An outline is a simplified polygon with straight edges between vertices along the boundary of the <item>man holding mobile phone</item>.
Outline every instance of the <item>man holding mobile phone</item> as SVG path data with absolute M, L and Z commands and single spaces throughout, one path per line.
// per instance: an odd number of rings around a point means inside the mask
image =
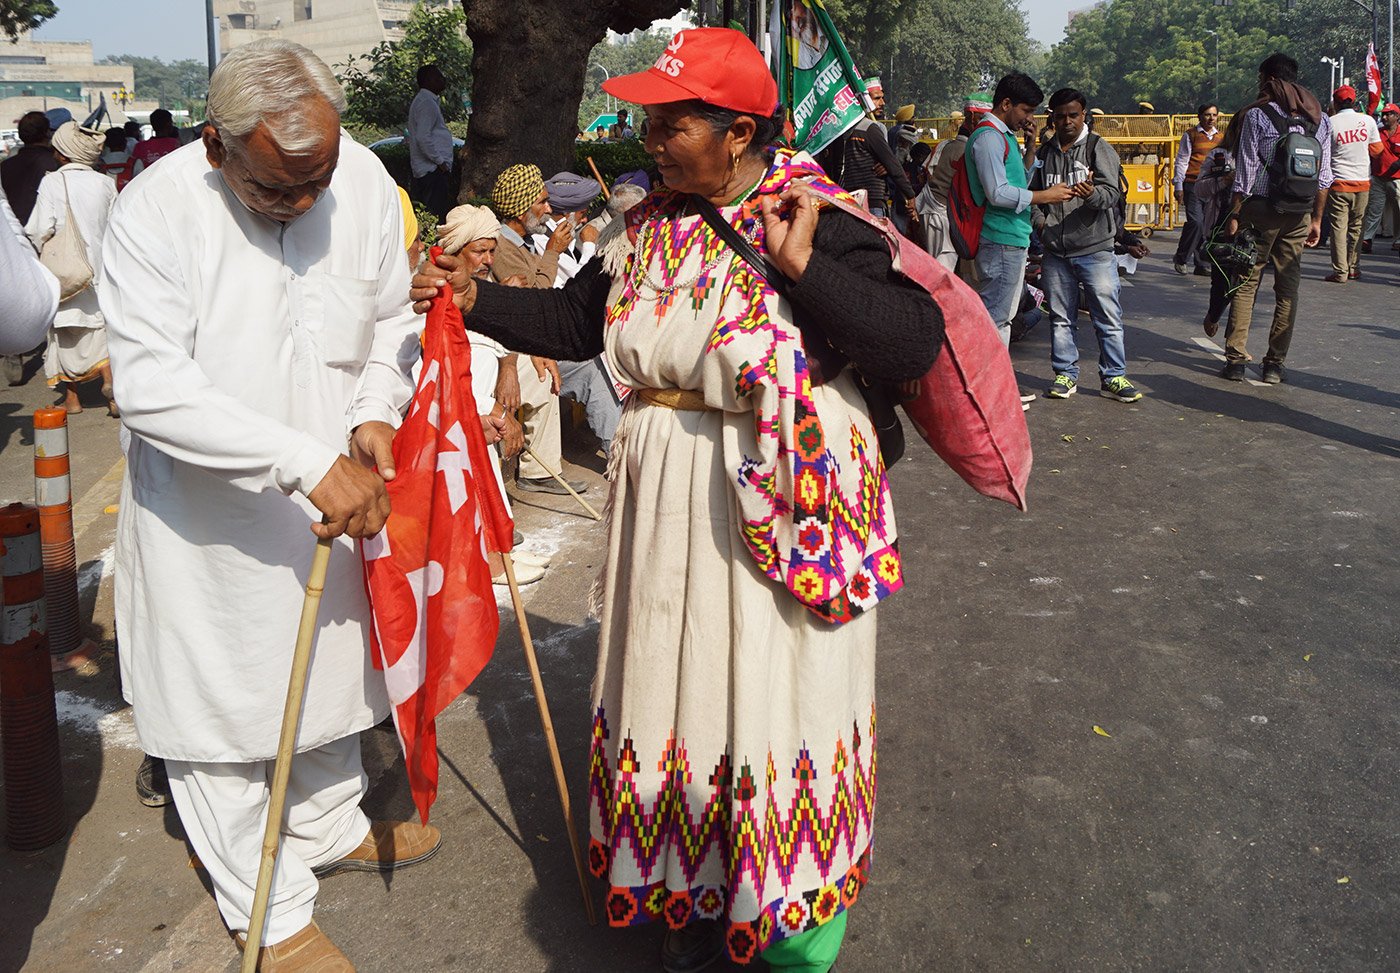
M 1065 399 L 1077 392 L 1079 367 L 1077 324 L 1082 286 L 1099 345 L 1100 395 L 1130 404 L 1143 396 L 1127 379 L 1119 284 L 1113 241 L 1124 219 L 1120 159 L 1109 143 L 1091 132 L 1086 124 L 1088 109 L 1086 96 L 1080 91 L 1066 88 L 1055 92 L 1049 102 L 1055 135 L 1038 150 L 1030 182 L 1032 192 L 1064 184 L 1071 190 L 1067 201 L 1036 204 L 1032 219 L 1043 243 L 1042 279 L 1053 327 L 1051 361 L 1056 376 L 1045 394 L 1048 398 Z

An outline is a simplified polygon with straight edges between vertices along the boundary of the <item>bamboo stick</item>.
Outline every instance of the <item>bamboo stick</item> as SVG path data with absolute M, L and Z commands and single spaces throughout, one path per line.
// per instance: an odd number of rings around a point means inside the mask
M 561 474 L 542 462 L 538 456 L 527 444 L 525 450 L 535 462 L 544 469 L 567 490 L 570 495 L 583 507 L 594 520 L 602 521 L 601 515 L 571 487 Z
M 610 199 L 610 192 L 599 171 L 591 155 L 588 159 L 588 163 L 596 180 L 602 189 L 603 195 L 606 201 Z
M 522 639 L 522 643 L 547 744 L 564 817 L 564 821 L 578 877 L 586 915 L 590 925 L 596 925 L 596 918 L 588 883 L 584 860 L 574 825 L 566 778 L 563 769 L 544 687 L 528 625 L 527 617 L 514 572 L 513 560 L 509 552 L 501 552 L 502 559 Z
M 333 539 L 323 538 L 317 541 L 307 585 L 292 663 L 278 749 L 274 766 L 261 858 L 252 912 L 240 969 L 241 973 L 255 973 L 269 904 L 272 880 L 279 848 L 289 775 L 300 720 L 320 601 L 324 589 Z

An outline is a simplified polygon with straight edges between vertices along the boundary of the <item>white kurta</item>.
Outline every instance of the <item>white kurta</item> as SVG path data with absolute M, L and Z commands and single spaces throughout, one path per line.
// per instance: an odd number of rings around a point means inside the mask
M 339 165 L 326 193 L 307 214 L 285 225 L 251 213 L 209 165 L 201 142 L 179 149 L 128 187 L 113 210 L 99 291 L 108 326 L 117 399 L 133 436 L 119 519 L 116 559 L 116 609 L 124 686 L 143 747 L 154 755 L 199 762 L 247 762 L 274 756 L 297 625 L 314 544 L 309 525 L 320 517 L 305 497 L 346 449 L 349 432 L 363 421 L 380 420 L 396 425 L 413 391 L 408 376 L 423 321 L 410 310 L 401 210 L 394 184 L 375 155 L 343 135 Z M 369 610 L 354 542 L 341 537 L 332 553 L 298 743 L 302 751 L 372 726 L 389 713 L 381 674 L 372 669 L 368 648 Z
M 26 226 L 26 233 L 37 250 L 66 223 L 69 209 L 85 246 L 89 263 L 95 273 L 101 265 L 103 240 L 117 191 L 113 180 L 85 165 L 70 163 L 45 175 L 39 186 L 36 202 Z M 45 356 L 46 377 L 51 385 L 63 381 L 84 381 L 95 377 L 99 368 L 108 362 L 107 340 L 94 279 L 94 284 L 61 304 L 49 332 Z

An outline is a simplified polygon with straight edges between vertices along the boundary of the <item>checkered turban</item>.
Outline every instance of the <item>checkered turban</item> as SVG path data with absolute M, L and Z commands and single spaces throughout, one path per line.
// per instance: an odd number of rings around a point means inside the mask
M 544 190 L 544 181 L 541 170 L 536 165 L 516 164 L 503 171 L 496 181 L 491 197 L 494 208 L 502 219 L 517 219 L 532 206 Z

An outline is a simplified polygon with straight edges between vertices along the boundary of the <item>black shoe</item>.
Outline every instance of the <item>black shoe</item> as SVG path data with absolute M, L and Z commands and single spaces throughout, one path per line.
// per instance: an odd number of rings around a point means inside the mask
M 569 496 L 568 491 L 559 481 L 552 477 L 532 478 L 517 477 L 516 483 L 518 488 L 524 491 Z M 587 484 L 575 481 L 568 481 L 570 486 L 577 494 L 584 494 L 588 489 Z
M 1228 362 L 1220 372 L 1221 377 L 1231 381 L 1244 382 L 1246 375 L 1246 365 L 1242 362 Z
M 1280 362 L 1265 361 L 1262 365 L 1261 370 L 1261 380 L 1267 384 L 1279 384 L 1285 381 L 1284 369 Z
M 1211 277 L 1211 270 L 1207 267 L 1199 266 L 1194 269 L 1194 276 L 1207 277 Z
M 708 967 L 719 960 L 725 951 L 725 942 L 723 928 L 718 920 L 707 919 L 695 921 L 678 930 L 668 929 L 663 940 L 662 955 L 662 967 L 665 973 L 695 973 Z
M 142 804 L 148 807 L 163 807 L 172 803 L 173 799 L 171 793 L 164 759 L 146 755 L 136 773 L 135 782 L 138 798 Z

